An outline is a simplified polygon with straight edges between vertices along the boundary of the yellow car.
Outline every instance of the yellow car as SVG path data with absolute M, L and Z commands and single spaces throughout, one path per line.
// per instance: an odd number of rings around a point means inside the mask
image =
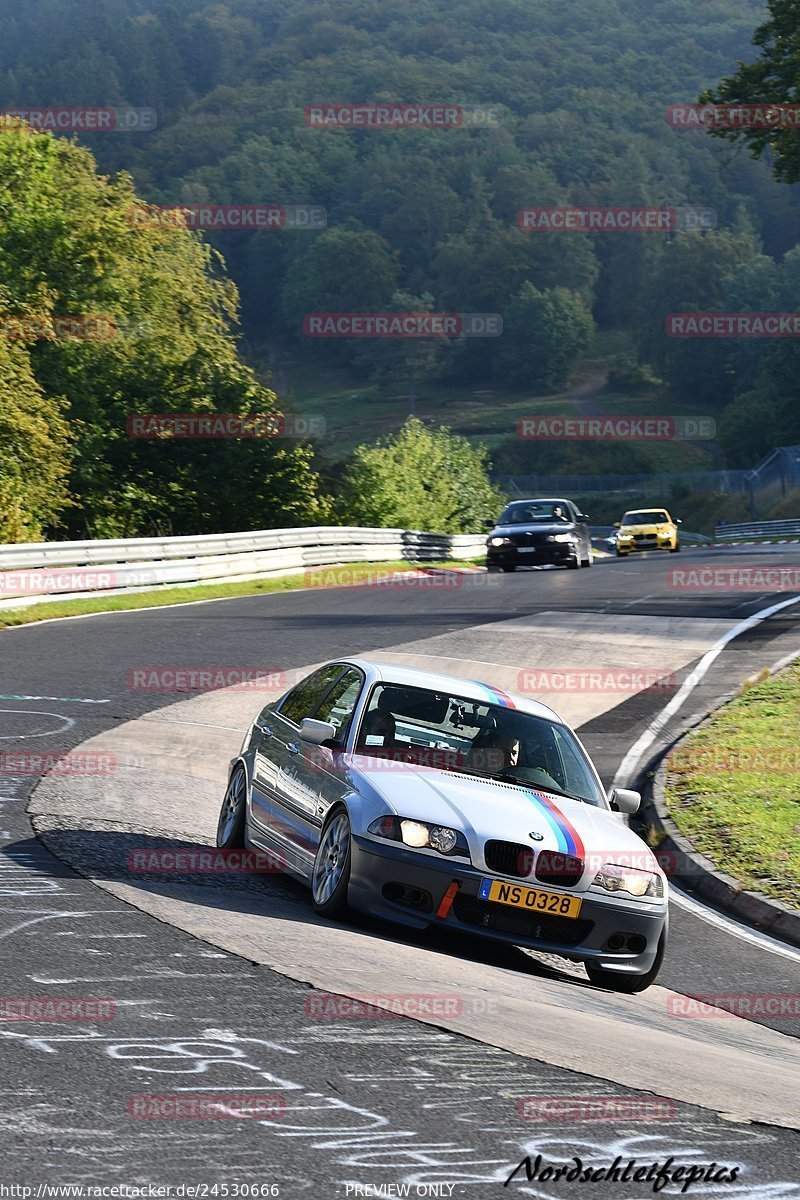
M 643 509 L 626 511 L 621 522 L 614 523 L 618 532 L 616 538 L 616 553 L 619 558 L 635 551 L 659 549 L 677 552 L 681 549 L 677 526 L 681 524 L 680 518 L 674 521 L 665 509 Z

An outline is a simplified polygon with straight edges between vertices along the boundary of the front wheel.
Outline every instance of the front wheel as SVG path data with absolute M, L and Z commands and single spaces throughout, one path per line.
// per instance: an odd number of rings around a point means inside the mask
M 676 542 L 675 546 L 670 548 L 670 553 L 672 553 L 679 552 L 681 548 L 680 543 Z
M 569 560 L 567 564 L 568 569 L 576 570 L 580 568 L 582 562 L 576 552 L 575 558 Z
M 593 566 L 593 556 L 590 550 L 587 559 L 580 564 L 584 568 L 589 568 Z
M 218 823 L 216 839 L 217 847 L 223 849 L 241 849 L 245 846 L 244 835 L 246 808 L 246 776 L 243 768 L 239 765 L 233 773 L 229 781 L 223 801 Z
M 596 986 L 621 993 L 634 994 L 643 991 L 653 984 L 661 968 L 666 946 L 666 933 L 662 932 L 653 966 L 646 973 L 637 975 L 621 974 L 596 967 L 589 963 L 584 964 L 590 981 Z
M 619 557 L 625 557 L 626 553 L 617 548 L 616 551 L 616 556 Z
M 516 571 L 516 567 L 515 563 L 510 565 L 505 565 L 501 568 L 504 573 L 510 573 Z
M 332 918 L 344 916 L 348 909 L 347 898 L 351 864 L 351 827 L 348 814 L 340 808 L 333 815 L 323 828 L 312 872 L 312 901 L 315 911 L 321 915 Z

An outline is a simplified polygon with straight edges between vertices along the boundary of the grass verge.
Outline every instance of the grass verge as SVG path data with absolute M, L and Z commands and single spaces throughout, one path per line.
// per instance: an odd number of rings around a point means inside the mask
M 334 586 L 337 576 L 343 586 L 366 582 L 369 578 L 429 567 L 460 567 L 474 565 L 464 559 L 426 564 L 398 561 L 387 563 L 356 563 L 314 568 L 296 574 L 237 582 L 204 584 L 190 587 L 165 587 L 119 596 L 94 596 L 74 600 L 50 602 L 17 609 L 0 610 L 0 629 L 33 623 L 53 618 L 182 604 L 211 599 L 222 599 L 306 589 L 310 587 Z M 309 585 L 308 573 L 331 577 Z
M 723 707 L 673 751 L 667 765 L 666 801 L 669 815 L 682 832 L 720 870 L 734 877 L 744 888 L 800 908 L 800 792 L 797 785 L 800 762 L 800 664 L 794 664 L 779 674 L 746 687 L 735 700 Z

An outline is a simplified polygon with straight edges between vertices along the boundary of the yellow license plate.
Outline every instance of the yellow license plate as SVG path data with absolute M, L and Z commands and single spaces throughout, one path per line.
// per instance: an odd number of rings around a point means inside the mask
M 478 893 L 480 898 L 536 912 L 574 918 L 579 916 L 582 900 L 576 897 L 541 890 L 495 880 L 483 879 Z

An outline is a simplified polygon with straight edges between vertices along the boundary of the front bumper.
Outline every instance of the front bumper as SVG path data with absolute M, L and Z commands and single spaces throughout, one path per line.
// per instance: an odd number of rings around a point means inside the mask
M 353 835 L 349 901 L 355 909 L 415 929 L 440 926 L 476 936 L 561 955 L 576 961 L 589 961 L 601 968 L 626 974 L 640 974 L 648 971 L 655 961 L 658 943 L 667 918 L 667 905 L 653 905 L 639 900 L 605 897 L 516 879 L 512 882 L 566 895 L 579 895 L 583 902 L 578 919 L 532 913 L 506 905 L 479 899 L 478 892 L 482 878 L 502 878 L 459 861 L 416 852 L 399 845 Z M 448 888 L 454 881 L 461 885 L 448 915 L 442 919 L 436 915 Z M 621 934 L 634 941 L 637 949 L 610 950 L 608 939 Z
M 618 539 L 616 544 L 618 552 L 623 553 L 647 551 L 648 550 L 671 550 L 675 544 L 672 538 L 657 538 L 654 540 L 645 542 L 625 541 Z
M 487 547 L 486 560 L 487 566 L 508 566 L 565 565 L 579 554 L 577 543 L 549 543 L 528 547 L 518 547 L 514 545 L 498 547 Z

